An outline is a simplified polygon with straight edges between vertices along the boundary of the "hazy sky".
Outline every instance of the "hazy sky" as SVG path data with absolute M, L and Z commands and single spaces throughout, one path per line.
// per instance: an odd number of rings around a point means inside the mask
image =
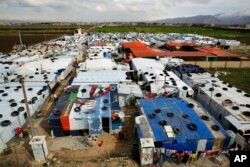
M 64 21 L 136 21 L 145 21 L 168 18 L 187 16 L 224 13 L 231 13 L 241 11 L 249 10 L 249 0 L 0 0 L 0 19 L 9 19 L 32 20 Z

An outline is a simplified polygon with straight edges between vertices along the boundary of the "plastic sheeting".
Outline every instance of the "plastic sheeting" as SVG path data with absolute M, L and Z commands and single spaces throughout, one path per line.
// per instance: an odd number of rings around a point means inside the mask
M 22 89 L 20 83 L 16 79 L 16 75 L 8 76 L 8 82 L 4 83 L 2 79 L 0 81 L 3 82 L 0 86 L 0 104 L 1 108 L 0 112 L 1 116 L 1 124 L 3 120 L 10 121 L 10 124 L 6 126 L 0 126 L 0 137 L 3 143 L 7 143 L 15 134 L 14 129 L 18 127 L 22 127 L 25 124 L 27 117 Z M 52 89 L 57 82 L 55 74 L 51 73 L 46 73 L 42 74 L 36 74 L 23 76 L 25 77 L 25 85 L 27 97 L 28 102 L 31 115 L 38 111 L 45 100 L 49 94 L 48 83 Z
M 129 68 L 129 65 L 127 64 L 118 64 L 113 61 L 110 59 L 88 59 L 84 62 L 79 64 L 80 68 L 79 70 L 112 70 L 114 69 L 126 71 L 127 70 L 128 72 Z M 98 67 L 97 65 L 98 63 Z
M 210 131 L 207 127 L 201 120 L 192 108 L 188 107 L 188 103 L 180 99 L 176 98 L 160 98 L 156 99 L 152 99 L 148 100 L 144 99 L 137 100 L 142 109 L 143 114 L 147 117 L 147 120 L 152 130 L 154 137 L 154 142 L 162 142 L 162 144 L 165 148 L 172 149 L 181 150 L 186 151 L 184 150 L 197 151 L 197 144 L 200 139 L 207 139 L 206 150 L 211 150 L 213 146 L 214 141 L 214 137 Z M 167 136 L 163 125 L 160 124 L 160 121 L 164 121 L 174 129 L 178 128 L 179 129 L 178 133 L 175 133 L 175 141 Z M 186 126 L 191 123 L 193 123 L 197 126 L 197 130 L 191 130 Z M 151 113 L 156 115 L 152 118 L 150 118 Z M 183 117 L 184 114 L 188 115 L 187 119 Z M 159 108 L 160 112 L 156 111 Z M 171 113 L 173 114 L 166 114 Z
M 181 97 L 183 97 L 192 96 L 193 94 L 194 93 L 192 88 L 190 87 L 172 72 L 171 71 L 167 71 L 165 72 L 160 70 L 154 69 L 150 69 L 146 71 L 144 71 L 143 80 L 150 84 L 152 94 L 153 93 L 158 93 L 156 94 L 167 92 L 170 94 L 173 90 L 173 88 L 178 88 L 178 92 L 179 92 L 178 96 Z
M 79 130 L 88 129 L 90 134 L 95 134 L 95 135 L 103 133 L 103 128 L 108 128 L 111 133 L 119 128 L 120 130 L 121 122 L 118 120 L 112 123 L 111 118 L 111 112 L 119 113 L 121 109 L 119 105 L 118 94 L 116 85 L 82 85 L 78 91 L 77 98 L 72 107 L 69 116 L 69 126 L 71 131 L 75 130 Z M 104 125 L 102 121 L 104 118 L 108 120 L 108 124 Z M 79 107 L 79 109 L 75 108 Z M 108 126 L 110 127 L 103 127 Z
M 73 80 L 72 85 L 93 84 L 106 84 L 104 83 L 111 84 L 126 83 L 130 83 L 132 82 L 130 78 L 127 78 L 126 72 L 125 71 L 111 70 L 105 70 L 101 71 L 80 71 L 77 75 L 77 77 Z
M 71 87 L 59 97 L 58 101 L 52 110 L 50 115 L 49 117 L 49 121 L 48 121 L 50 129 L 53 130 L 53 134 L 58 137 L 60 136 L 64 136 L 69 134 L 69 131 L 65 131 L 62 126 L 61 119 L 62 118 L 60 118 L 63 112 L 66 108 L 69 103 L 70 99 L 70 97 L 71 93 L 78 90 L 78 86 L 74 86 L 76 87 Z
M 17 72 L 22 75 L 30 74 L 32 73 L 44 71 L 48 71 L 52 73 L 56 73 L 61 69 L 65 69 L 60 75 L 60 79 L 63 79 L 68 75 L 72 68 L 73 58 L 71 57 L 67 57 L 63 58 L 45 59 L 38 61 L 30 62 L 25 64 L 19 68 L 16 69 Z
M 249 95 L 245 92 L 234 87 L 232 85 L 218 79 L 215 78 L 211 80 L 207 80 L 207 83 L 204 84 L 199 87 L 200 90 L 198 96 L 198 100 L 211 114 L 214 117 L 220 122 L 221 122 L 224 127 L 224 128 L 228 129 L 230 125 L 230 123 L 237 128 L 241 128 L 237 130 L 241 130 L 244 132 L 249 129 L 250 118 L 248 115 L 250 112 L 250 95 Z M 224 118 L 229 115 L 231 115 L 237 119 L 234 120 L 238 120 L 237 124 L 235 121 L 231 122 Z M 239 124 L 243 124 L 240 127 Z

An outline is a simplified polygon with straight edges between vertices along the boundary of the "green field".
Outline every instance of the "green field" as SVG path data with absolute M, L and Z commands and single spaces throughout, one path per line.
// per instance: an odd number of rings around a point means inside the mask
M 217 71 L 224 71 L 229 73 L 226 75 L 219 75 L 219 79 L 220 79 L 227 82 L 240 89 L 245 91 L 250 94 L 250 85 L 249 87 L 250 79 L 250 69 L 217 69 Z M 213 70 L 209 70 L 209 72 L 213 73 L 215 72 L 214 68 Z
M 23 34 L 73 34 L 76 29 L 80 27 L 84 29 L 84 28 L 88 28 L 90 26 L 80 26 L 76 24 L 68 25 L 62 25 L 44 24 L 24 24 L 20 25 L 0 25 L 0 35 L 11 35 L 15 34 L 20 31 L 22 35 Z
M 203 27 L 194 27 L 174 26 L 105 26 L 103 27 L 98 27 L 92 30 L 92 32 L 133 32 L 154 33 L 190 33 L 208 36 L 219 38 L 234 39 L 240 40 L 244 43 L 250 44 L 250 30 L 243 30 L 245 29 L 240 30 L 232 29 Z
M 19 44 L 19 38 L 18 33 L 20 32 L 21 34 L 23 43 L 27 46 L 53 39 L 57 38 L 64 35 L 73 35 L 75 30 L 80 26 L 76 24 L 63 25 L 57 24 L 59 25 L 49 24 L 19 24 L 21 25 L 15 24 L 17 25 L 0 25 L 0 52 L 2 52 L 6 53 L 10 52 L 15 44 Z M 81 26 L 81 28 L 87 28 L 90 26 Z

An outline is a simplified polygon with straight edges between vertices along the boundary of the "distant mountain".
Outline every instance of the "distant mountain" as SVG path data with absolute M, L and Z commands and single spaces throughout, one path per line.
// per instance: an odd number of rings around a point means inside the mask
M 184 17 L 172 18 L 157 20 L 153 22 L 162 23 L 181 23 L 186 24 L 184 23 L 201 24 L 217 24 L 238 25 L 243 25 L 250 24 L 250 10 L 246 10 L 244 11 L 232 13 L 224 13 L 213 15 L 200 15 L 189 17 Z
M 0 19 L 0 22 L 9 23 L 42 23 L 47 22 L 51 22 L 53 21 L 41 20 L 24 20 L 10 19 Z
M 14 20 L 13 18 L 13 20 L 9 19 L 11 20 L 5 19 L 0 19 L 0 22 L 13 23 L 26 23 L 27 21 L 18 20 Z

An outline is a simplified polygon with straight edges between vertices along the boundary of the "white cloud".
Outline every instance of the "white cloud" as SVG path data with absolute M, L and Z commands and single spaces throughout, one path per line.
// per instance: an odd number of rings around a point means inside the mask
M 248 9 L 248 0 L 194 0 L 143 0 L 4 0 L 0 5 L 0 18 L 10 15 L 16 18 L 29 18 L 33 20 L 43 18 L 49 20 L 82 21 L 104 21 L 102 20 L 111 21 L 142 21 L 149 20 L 185 16 L 190 16 L 200 14 L 214 14 L 234 11 L 235 12 Z
M 99 12 L 104 12 L 108 9 L 105 8 L 107 7 L 103 5 L 98 5 L 94 8 Z

